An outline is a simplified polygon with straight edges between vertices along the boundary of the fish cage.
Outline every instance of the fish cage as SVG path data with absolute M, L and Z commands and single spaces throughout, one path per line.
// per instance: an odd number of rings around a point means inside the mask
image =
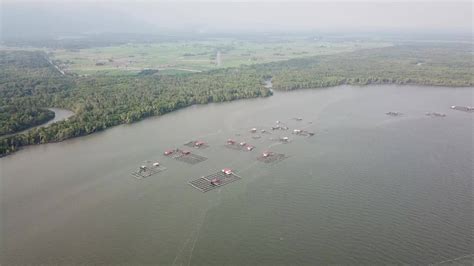
M 204 176 L 187 183 L 194 188 L 204 193 L 209 191 L 223 186 L 233 182 L 241 179 L 242 178 L 229 169 L 224 169 L 220 171 L 207 176 Z
M 255 149 L 255 146 L 249 144 L 245 142 L 238 142 L 230 139 L 226 141 L 225 147 L 233 150 L 244 151 L 251 151 Z
M 153 163 L 148 163 L 145 165 L 140 166 L 137 171 L 132 172 L 131 175 L 140 180 L 161 172 L 165 171 L 167 168 L 163 166 L 162 166 L 157 162 Z
M 198 149 L 202 149 L 209 148 L 209 145 L 206 143 L 202 141 L 196 140 L 192 140 L 194 141 L 190 141 L 184 144 L 184 146 L 190 147 Z
M 258 158 L 257 156 L 257 160 L 264 163 L 277 163 L 289 157 L 284 154 L 283 154 L 272 152 L 270 152 L 266 151 L 268 152 L 263 152 Z
M 451 106 L 451 109 L 460 111 L 469 112 L 474 112 L 474 107 L 468 106 Z
M 283 144 L 287 144 L 291 142 L 292 142 L 289 137 L 284 136 L 284 137 L 271 138 L 268 140 L 279 142 Z
M 165 155 L 176 160 L 190 164 L 196 164 L 204 161 L 208 159 L 206 157 L 192 153 L 189 151 L 177 149 L 176 149 L 169 153 L 165 152 Z
M 427 116 L 434 117 L 446 117 L 446 114 L 442 113 L 432 112 L 433 113 L 428 113 L 424 114 Z
M 270 128 L 274 131 L 279 130 L 285 130 L 283 131 L 288 130 L 289 130 L 289 127 L 284 125 L 278 124 L 279 125 L 273 126 Z
M 404 114 L 400 112 L 391 112 L 393 111 L 385 113 L 386 115 L 395 117 L 400 116 L 401 116 Z
M 302 136 L 309 137 L 314 135 L 316 133 L 312 132 L 306 130 L 294 129 L 292 133 L 293 134 L 298 136 Z

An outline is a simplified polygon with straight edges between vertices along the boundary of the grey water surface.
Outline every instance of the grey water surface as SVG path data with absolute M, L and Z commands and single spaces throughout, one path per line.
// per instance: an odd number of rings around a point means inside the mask
M 428 264 L 459 258 L 473 253 L 473 114 L 449 109 L 451 105 L 474 105 L 473 88 L 420 87 L 411 86 L 342 86 L 334 88 L 280 92 L 268 98 L 195 106 L 129 125 L 123 125 L 95 134 L 58 143 L 28 147 L 12 155 L 0 159 L 1 253 L 1 265 L 49 264 L 101 264 L 226 265 L 400 264 Z M 227 167 L 234 169 L 243 179 L 206 193 L 193 189 L 187 182 Z M 210 148 L 192 151 L 209 158 L 202 163 L 190 165 L 162 156 L 163 150 L 178 147 L 194 138 L 208 142 Z M 304 129 L 317 133 L 312 137 L 295 136 L 289 131 L 274 131 L 254 140 L 249 130 L 254 127 L 269 130 L 277 119 L 290 128 Z M 129 175 L 147 160 L 158 161 L 168 169 L 141 181 Z M 283 153 L 289 157 L 276 164 L 261 163 L 255 158 L 265 150 Z M 229 150 L 223 145 L 228 138 L 245 141 L 257 147 L 253 152 Z M 271 138 L 290 137 L 290 144 L 281 144 Z M 428 117 L 427 112 L 445 113 L 447 117 Z M 385 115 L 390 111 L 404 113 L 396 117 Z

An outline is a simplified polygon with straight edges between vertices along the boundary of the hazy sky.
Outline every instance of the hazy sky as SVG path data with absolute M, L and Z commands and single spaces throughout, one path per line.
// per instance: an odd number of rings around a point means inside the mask
M 144 0 L 138 1 L 98 0 L 59 0 L 53 1 L 29 0 L 3 0 L 1 7 L 1 30 L 3 35 L 37 33 L 68 34 L 86 32 L 158 32 L 164 30 L 175 30 L 199 32 L 206 32 L 232 30 L 255 31 L 291 31 L 295 30 L 304 31 L 308 30 L 325 32 L 340 31 L 413 31 L 471 33 L 473 6 L 471 1 L 387 1 L 383 0 L 373 1 L 348 0 L 344 1 L 273 1 L 269 0 L 251 1 L 204 1 L 198 0 L 158 1 Z

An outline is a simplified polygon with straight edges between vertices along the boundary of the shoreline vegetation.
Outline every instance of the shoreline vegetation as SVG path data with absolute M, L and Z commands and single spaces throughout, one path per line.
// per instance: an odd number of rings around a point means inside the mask
M 49 109 L 43 108 L 39 108 L 33 107 L 19 110 L 16 106 L 0 106 L 0 138 L 26 130 L 43 124 L 54 119 L 55 113 Z
M 349 52 L 293 59 L 283 61 L 230 68 L 225 68 L 197 73 L 180 73 L 172 75 L 162 75 L 158 72 L 145 75 L 117 75 L 111 76 L 98 74 L 85 76 L 69 75 L 61 75 L 49 62 L 45 53 L 40 51 L 0 51 L 0 106 L 4 111 L 0 115 L 8 120 L 11 108 L 17 109 L 19 115 L 24 115 L 27 109 L 48 106 L 69 109 L 76 114 L 70 119 L 51 124 L 47 127 L 35 128 L 25 133 L 0 138 L 0 157 L 16 151 L 23 146 L 61 141 L 71 138 L 90 134 L 117 125 L 138 121 L 151 116 L 162 115 L 187 106 L 251 98 L 272 96 L 271 90 L 288 90 L 329 87 L 345 85 L 394 84 L 457 87 L 473 87 L 473 67 L 471 46 L 464 44 L 444 44 L 440 45 L 420 44 L 412 44 L 360 50 Z M 264 81 L 272 78 L 272 88 L 264 87 Z

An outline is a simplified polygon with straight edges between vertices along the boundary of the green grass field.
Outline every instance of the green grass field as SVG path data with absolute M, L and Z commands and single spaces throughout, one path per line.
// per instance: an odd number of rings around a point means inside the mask
M 384 42 L 361 41 L 341 42 L 326 42 L 303 39 L 280 40 L 263 43 L 230 39 L 217 39 L 205 41 L 190 41 L 144 44 L 128 44 L 116 46 L 74 50 L 55 50 L 49 51 L 55 63 L 67 72 L 81 74 L 91 74 L 95 73 L 112 74 L 136 73 L 144 69 L 158 69 L 164 74 L 170 74 L 182 72 L 199 72 L 219 68 L 270 62 L 317 55 L 324 55 L 361 49 L 390 46 L 390 43 Z M 216 58 L 220 51 L 220 61 Z

